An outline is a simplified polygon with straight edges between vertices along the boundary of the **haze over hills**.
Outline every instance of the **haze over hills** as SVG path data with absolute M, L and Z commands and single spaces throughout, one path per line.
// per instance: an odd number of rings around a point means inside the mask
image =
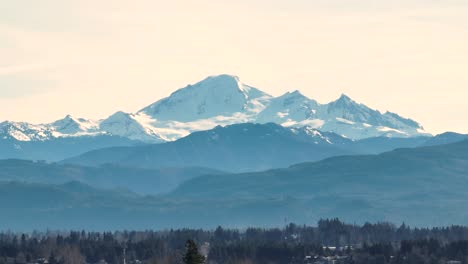
M 255 173 L 229 174 L 221 176 L 203 176 L 186 182 L 173 192 L 174 196 L 182 197 L 213 198 L 223 191 L 223 198 L 236 197 L 269 197 L 278 195 L 289 196 L 314 196 L 326 194 L 342 195 L 347 187 L 353 186 L 349 191 L 363 196 L 372 195 L 377 195 L 382 191 L 390 190 L 413 195 L 419 191 L 427 195 L 433 195 L 446 188 L 452 189 L 454 195 L 464 190 L 464 186 L 468 179 L 466 172 L 468 168 L 468 140 L 455 143 L 428 147 L 410 148 L 402 148 L 376 155 L 357 155 L 334 157 L 317 162 L 310 162 L 294 165 L 288 168 Z M 375 186 L 375 190 L 358 190 L 361 185 Z M 435 193 L 425 188 L 435 188 L 441 188 Z M 458 185 L 450 185 L 454 183 Z
M 218 75 L 209 77 L 197 83 L 178 90 L 169 96 L 154 103 L 133 114 L 118 112 L 103 120 L 90 120 L 69 115 L 62 119 L 49 124 L 35 125 L 23 122 L 12 122 L 6 121 L 0 124 L 0 140 L 14 140 L 20 142 L 30 141 L 34 142 L 52 140 L 57 138 L 105 135 L 110 135 L 147 143 L 155 143 L 172 141 L 185 136 L 195 131 L 206 130 L 223 125 L 251 122 L 258 123 L 265 123 L 272 122 L 286 126 L 301 127 L 307 125 L 325 132 L 333 132 L 352 139 L 359 139 L 378 136 L 409 137 L 424 135 L 428 135 L 418 123 L 389 112 L 383 113 L 373 110 L 362 104 L 357 103 L 344 94 L 337 100 L 328 104 L 320 104 L 296 91 L 275 98 L 257 89 L 243 83 L 238 77 L 229 75 Z
M 222 197 L 222 201 L 253 201 L 277 201 L 278 205 L 285 203 L 291 203 L 289 207 L 277 209 L 290 219 L 304 219 L 317 218 L 317 216 L 338 217 L 352 221 L 380 221 L 384 220 L 396 223 L 404 221 L 412 225 L 427 226 L 468 223 L 468 214 L 464 213 L 468 199 L 466 188 L 468 180 L 468 140 L 456 143 L 411 149 L 400 149 L 378 155 L 347 156 L 330 158 L 319 162 L 299 164 L 286 169 L 272 170 L 265 172 L 215 176 L 204 176 L 187 181 L 171 194 L 173 198 L 204 202 L 208 204 L 214 203 Z M 273 216 L 279 212 L 273 207 L 268 209 L 263 208 L 262 220 L 268 222 L 268 218 Z M 225 209 L 223 213 L 230 214 L 230 209 Z
M 333 133 L 320 132 L 308 127 L 294 129 L 288 128 L 272 123 L 262 125 L 247 123 L 223 127 L 219 126 L 211 130 L 191 133 L 193 134 L 173 142 L 133 147 L 121 147 L 109 148 L 92 151 L 71 159 L 67 159 L 63 163 L 75 164 L 89 166 L 99 166 L 105 164 L 117 164 L 121 166 L 145 168 L 178 167 L 192 166 L 205 167 L 234 172 L 241 171 L 255 171 L 288 166 L 300 162 L 316 160 L 337 155 L 353 154 L 353 151 L 345 146 L 350 140 Z
M 357 154 L 370 154 L 379 153 L 403 147 L 415 147 L 420 146 L 428 141 L 429 137 L 394 138 L 382 137 L 354 141 L 331 132 L 322 132 L 308 126 L 299 128 L 284 127 L 274 123 L 260 124 L 245 123 L 223 127 L 219 126 L 211 130 L 195 132 L 186 137 L 172 142 L 132 147 L 114 147 L 95 150 L 64 161 L 62 162 L 87 166 L 100 166 L 106 164 L 116 164 L 120 166 L 145 168 L 178 167 L 192 166 L 212 168 L 225 171 L 236 172 L 257 171 L 285 167 L 302 162 L 315 161 L 334 156 Z
M 397 223 L 404 222 L 413 226 L 429 226 L 459 224 L 468 224 L 466 205 L 468 201 L 466 189 L 468 165 L 468 140 L 446 145 L 397 150 L 377 155 L 364 155 L 336 157 L 317 162 L 299 164 L 289 168 L 252 173 L 199 176 L 187 181 L 171 193 L 158 197 L 144 197 L 127 192 L 103 191 L 76 182 L 63 185 L 20 183 L 0 183 L 0 201 L 3 215 L 8 215 L 2 221 L 0 228 L 26 229 L 54 227 L 59 228 L 111 230 L 116 229 L 135 229 L 158 228 L 236 226 L 282 226 L 287 220 L 299 223 L 315 223 L 319 218 L 338 217 L 349 222 L 386 221 Z
M 63 184 L 74 181 L 89 185 L 97 188 L 109 190 L 116 189 L 130 191 L 142 195 L 157 195 L 170 192 L 180 185 L 181 183 L 194 177 L 210 174 L 223 174 L 223 172 L 211 169 L 195 167 L 191 167 L 148 169 L 143 169 L 109 165 L 97 167 L 90 167 L 70 165 L 50 164 L 43 162 L 36 162 L 24 160 L 18 160 L 11 159 L 7 160 L 0 160 L 0 180 L 5 182 L 14 181 L 44 184 Z
M 21 159 L 32 160 L 59 161 L 65 158 L 79 155 L 88 151 L 102 148 L 120 146 L 134 146 L 144 144 L 141 142 L 131 140 L 127 138 L 117 136 L 105 135 L 98 135 L 94 136 L 66 137 L 53 138 L 42 141 L 19 141 L 15 139 L 8 139 L 0 140 L 0 159 Z

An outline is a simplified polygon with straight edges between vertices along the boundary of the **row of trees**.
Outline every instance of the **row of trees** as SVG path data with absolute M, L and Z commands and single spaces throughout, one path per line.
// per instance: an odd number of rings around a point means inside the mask
M 348 257 L 342 259 L 351 263 L 418 263 L 419 260 L 429 261 L 456 260 L 465 261 L 468 254 L 468 227 L 454 226 L 442 228 L 411 228 L 403 224 L 398 227 L 388 223 L 356 225 L 343 223 L 337 219 L 320 220 L 316 227 L 290 224 L 284 228 L 248 228 L 243 230 L 218 228 L 214 230 L 194 230 L 190 229 L 158 231 L 84 232 L 34 232 L 27 234 L 8 232 L 0 233 L 0 264 L 9 263 L 30 263 L 42 258 L 47 259 L 51 264 L 62 263 L 97 263 L 103 260 L 109 263 L 123 263 L 123 249 L 125 246 L 127 263 L 142 261 L 149 263 L 241 263 L 303 263 L 307 256 L 320 256 L 325 257 L 339 255 Z
M 406 240 L 396 244 L 394 243 L 377 243 L 373 245 L 365 245 L 361 248 L 354 251 L 350 254 L 350 263 L 365 263 L 363 264 L 374 263 L 393 264 L 406 263 L 410 264 L 417 263 L 448 263 L 452 261 L 464 263 L 468 263 L 468 241 L 465 240 L 443 244 L 441 242 L 434 239 L 425 239 L 421 240 L 408 241 Z

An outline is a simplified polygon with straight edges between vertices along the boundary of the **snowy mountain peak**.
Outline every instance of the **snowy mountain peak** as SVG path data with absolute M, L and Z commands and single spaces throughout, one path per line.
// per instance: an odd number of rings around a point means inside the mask
M 148 115 L 159 121 L 168 121 L 170 120 L 182 122 L 187 122 L 221 116 L 232 115 L 236 113 L 240 113 L 257 112 L 263 109 L 266 102 L 271 96 L 253 87 L 244 84 L 235 76 L 224 74 L 223 75 L 211 76 L 197 83 L 178 90 L 167 97 L 141 110 L 140 112 Z
M 226 74 L 221 74 L 219 75 L 213 75 L 206 78 L 198 83 L 198 84 L 203 83 L 206 85 L 210 85 L 214 88 L 219 89 L 225 89 L 231 87 L 229 86 L 233 86 L 235 87 L 241 91 L 244 92 L 243 87 L 242 89 L 242 84 L 239 77 L 234 75 Z
M 56 132 L 66 135 L 81 133 L 92 133 L 98 131 L 99 127 L 98 122 L 81 118 L 77 118 L 70 115 L 68 115 L 62 119 L 58 120 L 54 122 L 50 125 Z
M 304 95 L 300 92 L 300 91 L 296 90 L 293 92 L 288 92 L 282 96 L 278 97 L 278 99 L 283 101 L 284 105 L 293 104 L 300 104 L 304 105 L 313 106 L 315 107 L 319 105 L 316 100 L 311 99 Z
M 1 123 L 0 124 L 0 139 L 7 140 L 11 140 L 11 139 L 19 141 L 41 141 L 46 140 L 51 137 L 52 132 L 48 128 L 47 126 L 43 125 L 35 125 L 23 122 L 18 122 L 6 121 Z
M 145 123 L 138 120 L 137 115 L 127 113 L 120 111 L 118 111 L 100 123 L 100 130 L 106 133 L 116 136 L 127 138 L 134 140 L 142 141 L 154 143 L 165 142 L 159 135 L 154 132 L 154 128 L 150 126 L 145 125 Z
M 380 112 L 372 109 L 351 99 L 348 95 L 342 94 L 336 101 L 330 102 L 327 106 L 327 111 L 329 114 L 333 114 L 338 117 L 352 120 L 358 122 L 364 122 L 370 117 L 374 117 L 381 116 Z
M 290 98 L 301 99 L 305 99 L 310 100 L 310 99 L 303 95 L 300 91 L 296 90 L 292 92 L 287 92 L 278 98 L 288 99 Z
M 131 114 L 123 112 L 124 111 L 117 111 L 117 112 L 108 117 L 106 120 L 125 120 L 130 118 Z
M 334 107 L 347 107 L 353 105 L 359 105 L 357 102 L 352 99 L 347 95 L 343 93 L 338 99 L 334 101 L 329 103 L 329 106 Z
M 342 93 L 339 98 L 338 100 L 347 101 L 353 101 L 349 96 L 344 93 Z
M 297 90 L 293 92 L 288 92 L 276 98 L 271 99 L 269 105 L 257 117 L 256 121 L 260 123 L 274 122 L 286 126 L 295 126 L 297 125 L 302 126 L 311 123 L 316 117 L 317 112 L 320 106 L 316 101 L 308 98 L 298 91 Z M 305 121 L 305 123 L 301 122 Z

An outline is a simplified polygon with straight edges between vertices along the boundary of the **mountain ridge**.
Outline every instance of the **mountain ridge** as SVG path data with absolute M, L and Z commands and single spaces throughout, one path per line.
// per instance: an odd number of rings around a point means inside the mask
M 148 168 L 192 166 L 205 167 L 232 172 L 255 171 L 286 167 L 300 162 L 315 161 L 335 156 L 358 154 L 377 154 L 399 148 L 411 148 L 429 145 L 439 145 L 448 142 L 461 141 L 465 135 L 455 134 L 444 135 L 433 137 L 417 137 L 407 138 L 385 137 L 377 137 L 359 140 L 352 140 L 332 132 L 324 132 L 308 126 L 298 128 L 292 127 L 284 127 L 275 123 L 260 124 L 256 123 L 245 123 L 225 126 L 218 126 L 210 130 L 196 132 L 175 141 L 158 144 L 122 147 L 113 147 L 95 150 L 67 159 L 61 162 L 89 166 L 100 166 L 104 164 L 116 164 L 131 167 Z
M 159 144 L 145 145 L 133 147 L 118 147 L 95 150 L 61 162 L 65 163 L 90 166 L 99 166 L 103 164 L 117 164 L 130 167 L 150 168 L 190 166 L 211 168 L 226 171 L 239 171 L 260 170 L 286 166 L 302 161 L 315 160 L 336 155 L 347 154 L 352 154 L 353 150 L 341 148 L 341 143 L 351 141 L 330 132 L 321 132 L 310 127 L 298 128 L 286 128 L 274 123 L 260 124 L 245 123 L 226 126 L 218 126 L 211 130 L 195 132 L 186 137 L 170 142 Z M 336 146 L 332 140 L 337 142 Z
M 107 190 L 119 189 L 120 190 L 127 190 L 142 195 L 158 195 L 169 192 L 176 188 L 179 184 L 193 177 L 208 174 L 223 174 L 224 172 L 207 168 L 193 167 L 189 167 L 149 169 L 143 169 L 109 165 L 105 165 L 97 167 L 90 167 L 55 163 L 37 162 L 28 160 L 12 159 L 0 160 L 0 182 L 8 182 L 12 181 L 20 182 L 44 184 L 64 184 L 68 182 L 78 182 L 102 189 Z
M 343 94 L 340 98 L 327 104 L 321 104 L 316 101 L 305 96 L 298 91 L 288 92 L 278 97 L 274 97 L 252 86 L 244 84 L 237 76 L 223 74 L 208 77 L 203 80 L 175 91 L 171 95 L 145 107 L 133 114 L 120 111 L 102 120 L 93 120 L 82 118 L 78 118 L 68 115 L 63 119 L 47 124 L 34 125 L 24 122 L 12 122 L 6 121 L 0 124 L 0 140 L 10 138 L 20 141 L 43 141 L 63 137 L 74 137 L 102 135 L 118 136 L 146 143 L 157 143 L 173 141 L 196 131 L 208 130 L 220 125 L 227 125 L 250 122 L 265 123 L 273 122 L 284 126 L 293 127 L 311 126 L 325 132 L 333 132 L 352 139 L 359 139 L 379 136 L 396 137 L 409 137 L 427 135 L 422 126 L 414 121 L 390 112 L 383 113 L 369 108 L 363 104 L 358 104 L 348 96 Z
M 468 163 L 468 140 L 450 144 L 409 149 L 400 149 L 377 155 L 364 155 L 333 157 L 322 161 L 302 163 L 287 168 L 255 172 L 214 175 L 203 175 L 190 179 L 168 194 L 159 196 L 141 196 L 126 192 L 112 190 L 104 191 L 76 182 L 56 184 L 9 182 L 0 181 L 0 206 L 4 215 L 0 227 L 18 230 L 53 227 L 57 228 L 102 230 L 127 229 L 213 228 L 220 226 L 241 228 L 254 225 L 260 227 L 284 225 L 286 219 L 299 225 L 317 221 L 321 218 L 339 218 L 349 222 L 361 223 L 382 221 L 407 224 L 420 227 L 455 225 L 466 225 L 468 221 L 467 205 L 468 197 L 466 190 Z

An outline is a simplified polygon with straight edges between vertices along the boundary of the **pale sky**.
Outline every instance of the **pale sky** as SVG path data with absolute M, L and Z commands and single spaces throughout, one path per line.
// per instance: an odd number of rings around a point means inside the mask
M 182 87 L 211 75 L 226 73 L 237 75 L 244 82 L 276 96 L 296 89 L 322 103 L 327 103 L 345 93 L 357 101 L 382 111 L 389 110 L 418 121 L 430 132 L 454 131 L 468 133 L 468 0 L 244 0 L 228 1 L 218 0 L 170 1 L 148 0 L 15 0 L 0 2 L 0 120 L 26 121 L 35 123 L 50 122 L 69 114 L 89 118 L 104 118 L 119 110 L 134 112 Z

